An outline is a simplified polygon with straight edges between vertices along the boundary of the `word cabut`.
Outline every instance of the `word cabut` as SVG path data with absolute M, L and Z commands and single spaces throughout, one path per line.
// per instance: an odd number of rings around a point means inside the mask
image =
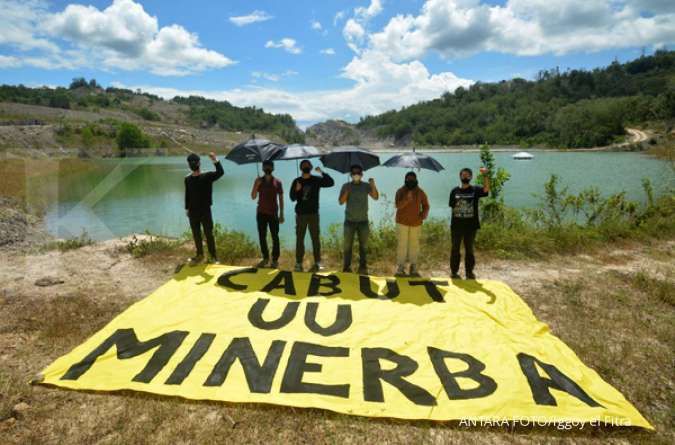
M 139 341 L 133 329 L 119 329 L 79 362 L 71 366 L 60 379 L 65 380 L 77 380 L 94 366 L 97 359 L 115 346 L 118 360 L 129 359 L 155 350 L 144 367 L 132 378 L 133 382 L 150 383 L 169 362 L 189 334 L 187 331 L 171 331 L 149 340 Z M 415 405 L 432 406 L 437 405 L 437 398 L 428 390 L 412 383 L 407 379 L 417 371 L 420 365 L 416 359 L 383 347 L 358 349 L 361 358 L 363 401 L 385 403 L 383 383 L 391 385 Z M 242 367 L 250 393 L 270 393 L 287 341 L 273 340 L 264 358 L 257 356 L 249 338 L 237 337 L 232 339 L 202 385 L 206 387 L 217 387 L 224 383 L 232 366 L 238 361 Z M 497 381 L 485 373 L 485 364 L 469 354 L 444 350 L 428 346 L 427 357 L 449 400 L 462 400 L 488 397 L 499 389 Z M 322 372 L 322 364 L 312 361 L 313 357 L 336 360 L 349 357 L 352 352 L 348 347 L 325 346 L 306 342 L 293 342 L 280 385 L 279 393 L 305 393 L 350 398 L 350 382 L 338 384 L 324 384 L 304 381 L 305 374 Z M 518 353 L 517 359 L 537 405 L 557 405 L 552 389 L 565 392 L 591 407 L 601 406 L 576 383 L 554 366 L 525 353 Z M 210 348 L 217 335 L 212 333 L 202 333 L 185 356 L 180 360 L 164 383 L 166 385 L 181 385 Z M 446 362 L 450 360 L 460 361 L 464 370 L 451 372 Z M 545 370 L 543 376 L 538 369 Z

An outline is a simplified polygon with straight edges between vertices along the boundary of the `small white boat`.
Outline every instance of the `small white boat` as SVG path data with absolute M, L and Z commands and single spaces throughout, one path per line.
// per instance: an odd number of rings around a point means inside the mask
M 522 151 L 524 152 L 519 152 L 513 155 L 513 159 L 518 160 L 529 160 L 533 159 L 534 156 L 532 154 Z

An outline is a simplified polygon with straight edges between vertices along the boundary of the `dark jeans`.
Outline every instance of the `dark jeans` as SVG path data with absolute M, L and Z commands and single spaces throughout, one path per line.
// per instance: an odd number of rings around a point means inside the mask
M 304 241 L 307 228 L 309 231 L 313 248 L 313 254 L 315 263 L 319 263 L 321 259 L 320 236 L 319 221 L 319 214 L 296 214 L 296 263 L 302 263 L 304 257 L 305 249 Z
M 268 226 L 271 234 L 273 247 L 272 248 L 272 260 L 277 261 L 280 254 L 279 229 L 279 220 L 277 216 L 269 215 L 258 213 L 256 218 L 259 237 L 260 246 L 263 259 L 269 259 L 269 253 L 267 239 L 267 230 Z
M 461 259 L 460 246 L 463 240 L 465 251 L 465 270 L 467 274 L 473 273 L 475 263 L 474 250 L 474 243 L 477 231 L 477 229 L 451 228 L 451 234 L 452 244 L 450 262 L 452 274 L 458 274 Z
M 344 239 L 343 262 L 344 269 L 351 267 L 353 246 L 354 240 L 354 235 L 357 234 L 359 243 L 359 267 L 364 269 L 367 265 L 367 245 L 369 233 L 369 225 L 367 221 L 360 222 L 346 221 L 344 223 Z
M 201 228 L 203 228 L 209 254 L 212 258 L 216 259 L 216 251 L 215 242 L 213 234 L 213 221 L 210 207 L 209 209 L 197 210 L 189 210 L 189 220 L 196 249 L 197 256 L 203 256 L 203 248 Z

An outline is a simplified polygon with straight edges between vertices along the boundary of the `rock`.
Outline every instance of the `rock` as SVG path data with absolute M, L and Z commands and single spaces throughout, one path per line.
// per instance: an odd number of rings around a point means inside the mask
M 44 277 L 35 281 L 35 286 L 46 287 L 61 284 L 63 284 L 65 281 L 59 278 L 53 277 Z
M 308 144 L 333 146 L 344 145 L 357 145 L 361 143 L 361 136 L 358 129 L 355 126 L 340 120 L 330 120 L 311 126 L 306 131 L 306 139 Z
M 17 404 L 12 408 L 12 416 L 17 419 L 21 419 L 25 416 L 26 412 L 30 409 L 30 405 L 25 402 L 21 402 Z

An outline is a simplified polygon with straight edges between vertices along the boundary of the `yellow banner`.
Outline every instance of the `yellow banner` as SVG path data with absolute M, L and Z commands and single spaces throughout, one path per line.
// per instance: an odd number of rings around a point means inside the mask
M 186 267 L 148 297 L 131 306 L 95 335 L 42 371 L 39 383 L 75 389 L 110 391 L 126 389 L 197 399 L 268 403 L 305 407 L 317 407 L 354 415 L 416 419 L 542 423 L 582 422 L 653 428 L 621 394 L 580 361 L 576 354 L 539 322 L 521 298 L 502 282 L 414 278 L 387 278 L 338 273 L 316 274 L 215 265 L 203 267 Z

